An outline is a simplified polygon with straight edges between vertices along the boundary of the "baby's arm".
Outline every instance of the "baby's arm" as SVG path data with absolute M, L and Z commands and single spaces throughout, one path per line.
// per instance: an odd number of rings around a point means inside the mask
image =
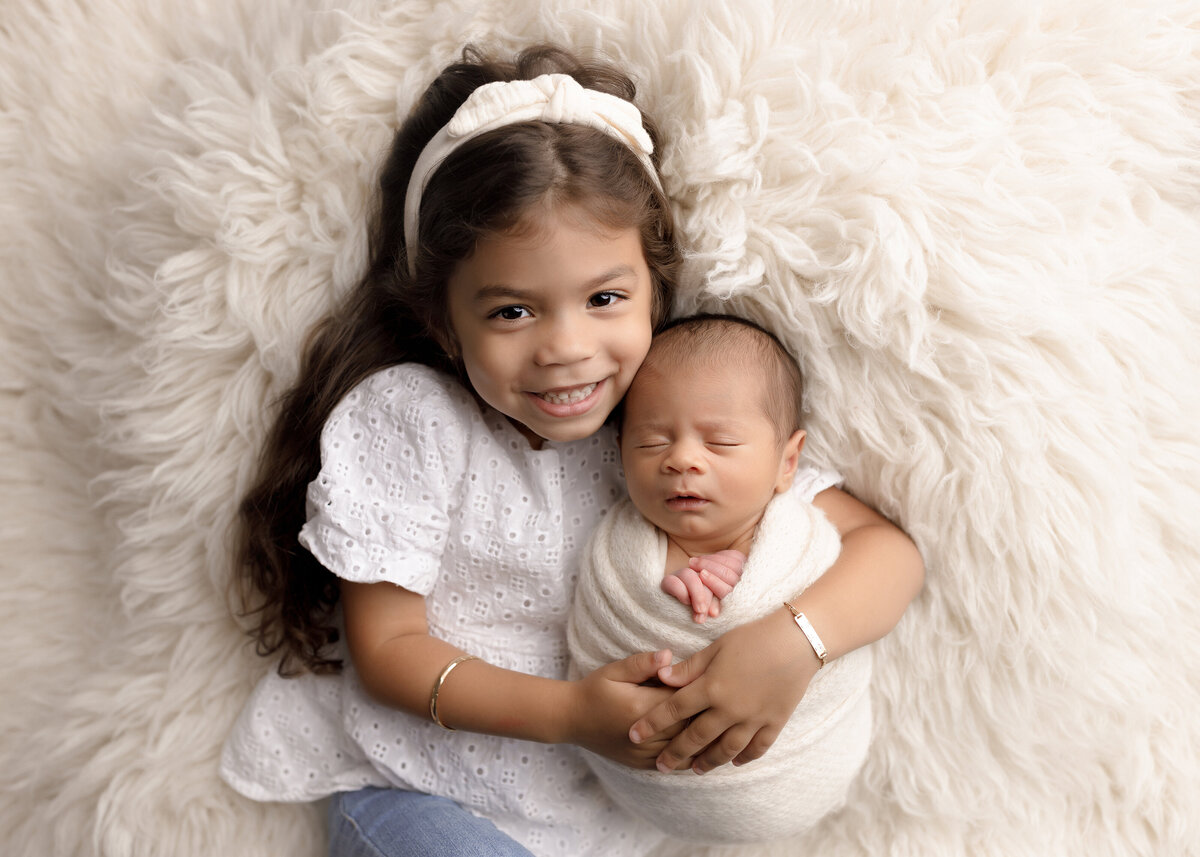
M 691 658 L 658 672 L 663 683 L 683 689 L 632 725 L 631 740 L 661 733 L 667 726 L 693 718 L 686 728 L 657 759 L 660 770 L 673 770 L 690 766 L 699 774 L 732 760 L 738 765 L 760 757 L 773 742 L 795 708 L 822 663 L 783 605 L 765 617 L 729 631 Z M 881 638 L 894 627 L 924 582 L 924 565 L 911 539 L 882 516 L 844 492 L 831 488 L 820 493 L 814 501 L 839 531 L 843 544 L 839 558 L 818 580 L 791 601 L 810 620 L 825 646 L 830 660 Z
M 716 618 L 720 613 L 720 600 L 728 596 L 739 580 L 746 556 L 739 551 L 727 550 L 691 558 L 688 566 L 669 573 L 662 580 L 661 589 L 693 610 L 693 622 L 703 623 L 709 618 Z
M 560 681 L 506 670 L 476 659 L 464 662 L 447 677 L 438 695 L 438 715 L 443 723 L 454 728 L 548 743 L 573 743 L 632 767 L 653 768 L 655 758 L 680 729 L 672 726 L 643 746 L 632 745 L 628 737 L 628 725 L 674 693 L 668 688 L 640 686 L 671 660 L 669 651 L 638 654 L 600 668 L 578 681 Z M 428 633 L 424 597 L 388 582 L 365 584 L 341 581 L 341 592 L 349 653 L 367 691 L 378 701 L 424 718 L 430 717 L 430 693 L 444 667 L 463 652 Z

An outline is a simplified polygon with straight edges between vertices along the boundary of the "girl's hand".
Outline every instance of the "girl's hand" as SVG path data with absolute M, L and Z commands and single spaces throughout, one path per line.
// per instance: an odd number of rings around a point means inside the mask
M 567 715 L 567 741 L 632 768 L 651 769 L 669 741 L 681 731 L 683 724 L 668 723 L 658 732 L 646 732 L 645 740 L 635 745 L 629 738 L 630 724 L 667 700 L 677 692 L 671 687 L 643 686 L 643 682 L 654 680 L 658 672 L 670 665 L 671 655 L 667 649 L 656 652 L 642 653 L 602 666 L 573 684 Z
M 657 767 L 664 772 L 690 767 L 700 775 L 732 760 L 736 766 L 759 758 L 771 746 L 804 694 L 821 663 L 784 608 L 765 617 L 732 629 L 686 661 L 659 670 L 658 676 L 663 683 L 680 689 L 632 725 L 628 738 L 640 747 L 645 742 L 657 744 L 672 730 L 685 726 L 657 757 Z
M 720 600 L 728 596 L 740 579 L 746 556 L 738 550 L 725 550 L 717 553 L 691 558 L 688 566 L 666 575 L 661 582 L 662 590 L 693 610 L 693 622 L 703 623 L 710 617 L 715 618 L 720 615 Z

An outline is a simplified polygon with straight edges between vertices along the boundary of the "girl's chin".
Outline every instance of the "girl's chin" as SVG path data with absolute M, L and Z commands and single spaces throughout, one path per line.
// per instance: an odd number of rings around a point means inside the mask
M 558 421 L 540 420 L 534 424 L 533 429 L 538 435 L 549 441 L 557 443 L 567 443 L 585 439 L 591 436 L 601 429 L 604 424 L 604 419 L 597 413 L 591 413 L 575 418 Z
M 519 432 L 527 438 L 534 449 L 540 449 L 545 442 L 562 443 L 569 443 L 587 438 L 596 433 L 603 425 L 603 420 L 587 419 L 577 419 L 549 424 L 545 418 L 523 422 L 510 416 L 509 421 Z

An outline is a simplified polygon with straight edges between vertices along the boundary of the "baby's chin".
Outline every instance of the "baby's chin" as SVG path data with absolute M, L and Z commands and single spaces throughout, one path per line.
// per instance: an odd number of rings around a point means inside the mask
M 688 546 L 696 544 L 705 546 L 703 550 L 697 550 L 705 553 L 723 549 L 728 546 L 724 542 L 731 537 L 723 529 L 706 525 L 697 519 L 680 521 L 678 517 L 670 517 L 661 515 L 647 516 L 642 514 L 657 528 L 678 541 Z M 715 543 L 722 546 L 711 551 L 707 548 Z

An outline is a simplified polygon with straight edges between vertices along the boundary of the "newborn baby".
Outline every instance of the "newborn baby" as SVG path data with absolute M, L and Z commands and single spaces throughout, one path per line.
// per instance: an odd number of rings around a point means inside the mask
M 730 317 L 701 316 L 676 322 L 657 336 L 626 397 L 621 418 L 621 452 L 629 496 L 611 509 L 593 534 L 581 568 L 567 634 L 573 671 L 580 675 L 633 653 L 669 648 L 677 660 L 691 656 L 731 628 L 769 613 L 813 583 L 836 560 L 841 544 L 836 530 L 811 502 L 790 492 L 805 434 L 799 427 L 801 388 L 798 366 L 775 337 L 753 324 Z M 700 777 L 688 770 L 670 773 L 630 769 L 591 753 L 585 755 L 611 797 L 628 811 L 679 837 L 712 842 L 762 841 L 801 832 L 841 805 L 864 760 L 870 739 L 870 651 L 861 648 L 829 663 L 817 673 L 788 723 L 763 758 L 742 767 L 722 766 Z M 733 560 L 719 602 L 688 565 L 692 557 L 717 554 Z M 798 627 L 796 645 L 810 645 Z M 739 580 L 735 566 L 745 557 Z

